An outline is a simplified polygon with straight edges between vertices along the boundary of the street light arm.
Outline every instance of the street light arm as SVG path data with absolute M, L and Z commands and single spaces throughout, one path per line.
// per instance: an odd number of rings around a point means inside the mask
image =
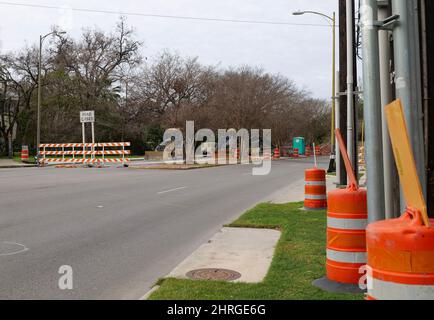
M 307 14 L 314 14 L 319 15 L 323 17 L 332 21 L 333 21 L 335 20 L 331 17 L 325 14 L 319 12 L 313 11 L 302 11 L 300 12 L 295 12 L 294 14 L 298 15 Z
M 40 37 L 41 43 L 48 37 L 52 35 L 56 35 L 57 37 L 61 38 L 61 35 L 66 34 L 66 32 L 60 31 L 61 32 L 57 31 L 53 31 L 53 32 L 47 34 L 43 36 L 41 35 Z

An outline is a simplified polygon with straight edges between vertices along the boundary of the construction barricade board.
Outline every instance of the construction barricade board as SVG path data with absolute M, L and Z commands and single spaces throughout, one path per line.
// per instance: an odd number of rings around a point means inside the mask
M 90 143 L 86 144 L 80 143 L 52 144 L 41 144 L 39 147 L 39 153 L 41 157 L 40 162 L 44 164 L 97 164 L 116 163 L 129 164 L 131 160 L 130 157 L 132 151 L 125 149 L 131 146 L 130 142 L 113 142 L 109 143 Z

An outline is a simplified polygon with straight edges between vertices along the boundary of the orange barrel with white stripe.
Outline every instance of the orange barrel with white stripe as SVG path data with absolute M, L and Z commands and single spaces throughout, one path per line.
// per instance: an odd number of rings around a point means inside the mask
M 306 170 L 305 175 L 305 200 L 304 205 L 305 209 L 312 210 L 321 210 L 327 208 L 327 198 L 326 175 L 326 171 L 318 168 L 315 168 Z
M 274 159 L 280 159 L 280 152 L 279 148 L 276 148 L 274 151 Z
M 299 149 L 295 148 L 293 151 L 293 157 L 295 158 L 299 158 Z
M 434 219 L 430 219 L 431 227 L 426 227 L 423 223 L 421 212 L 408 208 L 406 213 L 400 218 L 373 223 L 368 226 L 367 231 L 368 269 L 368 299 L 373 300 L 434 300 L 434 226 Z
M 326 267 L 328 279 L 336 282 L 348 284 L 358 284 L 361 277 L 360 268 L 365 265 L 367 261 L 366 254 L 366 231 L 368 215 L 367 212 L 367 193 L 366 189 L 358 189 L 354 187 L 350 187 L 346 189 L 337 189 L 329 192 L 328 197 L 327 230 L 327 258 Z
M 307 146 L 305 152 L 306 157 L 310 157 L 312 155 L 312 151 L 310 146 Z
M 321 156 L 321 147 L 319 146 L 315 146 L 315 152 L 316 156 Z
M 29 151 L 28 146 L 22 146 L 21 157 L 21 161 L 24 162 L 28 162 L 29 160 Z

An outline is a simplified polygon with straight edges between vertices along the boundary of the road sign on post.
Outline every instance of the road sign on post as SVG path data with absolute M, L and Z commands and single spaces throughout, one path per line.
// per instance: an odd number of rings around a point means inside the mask
M 81 111 L 80 114 L 80 120 L 82 124 L 83 145 L 83 150 L 84 152 L 86 148 L 85 143 L 86 145 L 85 132 L 85 124 L 87 123 L 91 123 L 92 129 L 92 151 L 94 151 L 95 137 L 94 129 L 95 117 L 95 112 L 93 111 Z M 93 153 L 92 155 L 92 159 L 94 157 Z
M 95 112 L 93 111 L 84 111 L 80 112 L 80 119 L 81 123 L 94 123 L 95 121 Z

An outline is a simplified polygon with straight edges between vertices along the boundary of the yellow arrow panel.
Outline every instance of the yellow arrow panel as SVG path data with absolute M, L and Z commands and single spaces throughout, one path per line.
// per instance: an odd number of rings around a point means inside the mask
M 429 226 L 430 224 L 427 212 L 427 208 L 417 170 L 405 120 L 402 104 L 400 100 L 397 100 L 386 106 L 386 114 L 391 141 L 402 188 L 407 205 L 421 211 L 425 226 Z

